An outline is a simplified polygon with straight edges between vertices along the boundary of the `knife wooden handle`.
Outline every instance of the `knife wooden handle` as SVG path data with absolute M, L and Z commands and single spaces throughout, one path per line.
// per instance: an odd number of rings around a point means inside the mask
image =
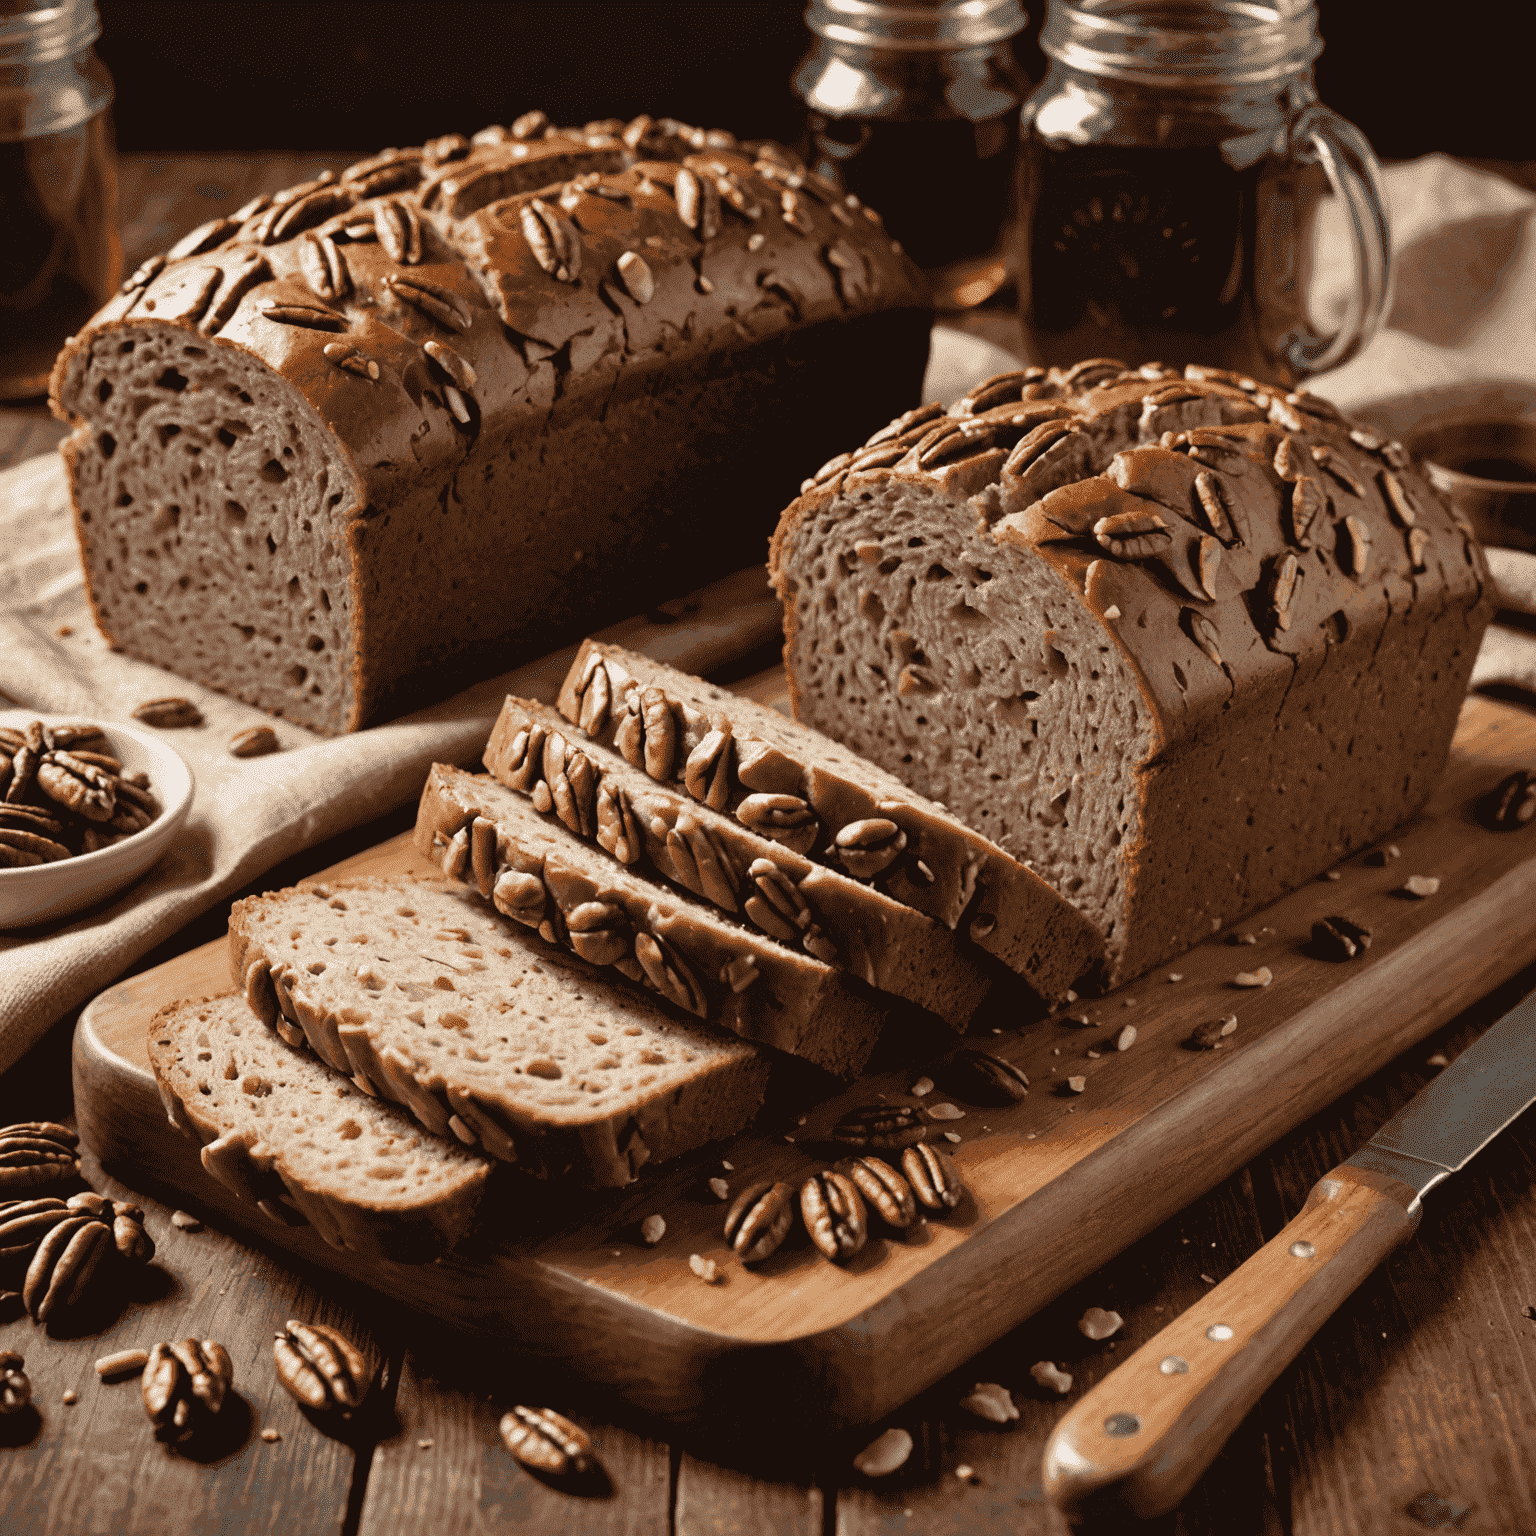
M 1379 1173 L 1344 1164 L 1315 1184 L 1303 1209 L 1276 1237 L 1093 1388 L 1058 1424 L 1044 1454 L 1043 1485 L 1048 1497 L 1068 1514 L 1129 1513 L 1148 1519 L 1168 1512 L 1184 1497 L 1246 1414 L 1317 1329 L 1375 1267 L 1416 1230 L 1421 1212 L 1417 1190 Z

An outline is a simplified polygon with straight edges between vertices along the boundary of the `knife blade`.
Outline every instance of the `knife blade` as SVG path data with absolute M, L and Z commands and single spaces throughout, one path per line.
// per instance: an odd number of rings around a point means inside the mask
M 1424 1195 L 1462 1168 L 1536 1101 L 1536 998 L 1534 993 L 1493 1025 L 1377 1131 L 1362 1148 L 1316 1183 L 1300 1213 L 1245 1263 L 1106 1377 L 1062 1418 L 1045 1449 L 1042 1480 L 1048 1497 L 1068 1514 L 1109 1513 L 1149 1518 L 1164 1514 L 1182 1499 L 1253 1405 L 1321 1325 L 1383 1259 L 1417 1230 Z

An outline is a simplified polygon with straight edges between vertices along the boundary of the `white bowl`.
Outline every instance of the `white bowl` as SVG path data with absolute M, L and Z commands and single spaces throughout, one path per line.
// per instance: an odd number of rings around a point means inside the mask
M 163 810 L 149 826 L 109 847 L 54 863 L 18 868 L 0 868 L 0 930 L 28 927 L 60 918 L 98 903 L 133 882 L 159 860 L 185 820 L 193 801 L 193 773 L 177 751 L 156 735 L 140 727 L 88 715 L 44 715 L 30 710 L 0 710 L 0 724 L 23 730 L 33 719 L 56 725 L 90 719 L 104 730 L 108 753 L 122 761 L 126 772 L 144 771 Z

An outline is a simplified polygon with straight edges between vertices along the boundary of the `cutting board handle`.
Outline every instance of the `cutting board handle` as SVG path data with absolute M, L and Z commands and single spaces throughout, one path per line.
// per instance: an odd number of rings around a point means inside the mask
M 1043 1480 L 1046 1494 L 1068 1514 L 1111 1513 L 1156 1518 L 1179 1503 L 1258 1399 L 1324 1321 L 1380 1262 L 1415 1231 L 1422 1211 L 1417 1190 L 1381 1174 L 1344 1164 L 1315 1184 L 1302 1210 L 1276 1237 L 1093 1388 L 1059 1423 L 1044 1453 Z

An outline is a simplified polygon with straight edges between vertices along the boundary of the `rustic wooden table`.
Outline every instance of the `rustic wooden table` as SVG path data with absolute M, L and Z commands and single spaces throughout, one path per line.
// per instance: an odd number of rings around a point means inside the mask
M 797 1436 L 797 1404 L 782 1404 L 782 1432 L 744 1445 L 681 1437 L 539 1364 L 458 1338 L 417 1316 L 217 1232 L 177 1230 L 165 1206 L 146 1202 L 158 1262 L 138 1291 L 114 1299 L 115 1312 L 44 1334 L 25 1319 L 0 1323 L 0 1348 L 24 1352 L 39 1416 L 0 1424 L 0 1499 L 13 1533 L 326 1531 L 375 1536 L 419 1530 L 670 1533 L 1064 1532 L 1040 1491 L 1040 1453 L 1062 1406 L 1034 1388 L 1029 1366 L 1052 1358 L 1076 1378 L 1069 1402 L 1252 1253 L 1296 1212 L 1310 1187 L 1432 1076 L 1431 1056 L 1454 1054 L 1536 985 L 1536 968 L 1521 974 L 896 1414 L 916 1444 L 907 1466 L 877 1484 L 854 1473 L 850 1458 L 882 1425 L 809 1445 Z M 1536 1532 L 1536 1115 L 1529 1115 L 1429 1202 L 1420 1235 L 1370 1278 L 1279 1379 L 1176 1514 L 1148 1529 L 1229 1536 Z M 241 1395 L 224 1439 L 193 1454 L 171 1452 L 151 1439 L 134 1384 L 99 1384 L 91 1362 L 112 1350 L 190 1334 L 221 1338 L 232 1351 Z M 130 157 L 122 175 L 126 256 L 132 264 L 195 223 L 348 157 Z M 338 1434 L 305 1417 L 265 1366 L 271 1333 L 291 1316 L 335 1323 L 388 1366 L 376 1413 Z M 520 1470 L 499 1444 L 496 1417 L 513 1400 L 557 1406 L 590 1428 L 604 1475 L 578 1494 L 562 1492 Z M 67 1023 L 0 1080 L 0 1121 L 70 1114 Z M 59 434 L 38 408 L 0 411 L 0 467 L 51 447 Z M 403 828 L 404 814 L 370 825 L 269 873 L 260 887 L 288 882 Z M 975 1381 L 998 1381 L 1012 1390 L 1021 1418 L 1005 1427 L 980 1422 L 956 1406 Z M 1094 1304 L 1121 1312 L 1126 1326 L 1114 1341 L 1090 1343 L 1075 1323 Z M 223 907 L 141 962 L 140 970 L 222 932 Z

